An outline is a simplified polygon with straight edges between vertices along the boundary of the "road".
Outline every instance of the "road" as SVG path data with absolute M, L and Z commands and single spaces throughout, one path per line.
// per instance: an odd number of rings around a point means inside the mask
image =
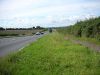
M 13 52 L 20 50 L 27 45 L 32 42 L 37 40 L 39 38 L 43 36 L 44 35 L 33 35 L 35 36 L 30 36 L 20 37 L 6 38 L 0 39 L 0 57 L 3 56 L 7 55 Z

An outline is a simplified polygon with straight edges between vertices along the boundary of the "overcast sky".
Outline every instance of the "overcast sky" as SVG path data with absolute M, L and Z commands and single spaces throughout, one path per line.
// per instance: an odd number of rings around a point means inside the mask
M 0 26 L 3 27 L 31 27 L 39 25 L 45 27 L 67 26 L 73 24 L 78 20 L 82 20 L 93 17 L 97 17 L 100 16 L 100 0 L 0 0 Z

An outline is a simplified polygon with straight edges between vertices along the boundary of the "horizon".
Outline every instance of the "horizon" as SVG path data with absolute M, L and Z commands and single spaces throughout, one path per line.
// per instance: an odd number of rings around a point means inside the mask
M 17 0 L 0 0 L 0 27 L 9 28 L 27 28 L 39 26 L 44 27 L 63 27 L 75 24 L 77 21 L 84 20 L 91 18 L 95 18 L 100 16 L 100 9 L 99 4 L 100 6 L 100 0 L 69 0 L 71 1 L 62 0 L 64 1 L 60 0 L 54 0 L 56 1 L 52 0 L 21 0 L 23 1 Z
M 60 26 L 48 27 L 44 27 L 39 25 L 35 26 L 27 27 L 9 27 L 5 28 L 0 26 L 0 27 L 5 29 L 9 28 L 14 29 L 18 29 L 23 28 L 24 29 L 36 27 L 35 28 L 38 26 L 42 27 L 43 28 L 59 28 L 63 27 L 61 28 L 65 27 L 72 26 L 76 24 L 78 22 L 84 21 L 92 19 L 99 18 L 100 16 L 96 17 L 92 17 L 87 19 L 82 20 L 78 20 L 74 23 L 66 26 Z

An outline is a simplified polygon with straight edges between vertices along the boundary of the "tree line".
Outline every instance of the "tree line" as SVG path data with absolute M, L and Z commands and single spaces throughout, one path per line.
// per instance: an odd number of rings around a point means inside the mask
M 80 21 L 78 22 L 74 25 L 68 26 L 69 27 L 59 28 L 59 30 L 65 34 L 68 33 L 66 34 L 70 34 L 78 37 L 82 37 L 95 38 L 100 40 L 100 17 L 96 18 L 92 18 L 84 21 Z
M 45 29 L 45 28 L 38 26 L 34 27 L 26 28 L 6 28 L 0 27 L 0 30 L 26 30 L 39 29 Z

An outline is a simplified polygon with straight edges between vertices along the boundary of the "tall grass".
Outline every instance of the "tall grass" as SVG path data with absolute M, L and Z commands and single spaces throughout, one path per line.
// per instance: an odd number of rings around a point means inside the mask
M 56 32 L 49 34 L 45 36 L 37 41 L 31 44 L 27 47 L 25 48 L 21 51 L 12 55 L 8 56 L 8 57 L 1 60 L 0 65 L 0 71 L 1 75 L 100 75 L 100 53 L 94 52 L 88 48 L 80 45 L 74 44 L 68 40 L 65 40 L 63 35 L 60 34 Z
M 78 37 L 82 37 L 85 38 L 83 37 L 88 38 L 94 38 L 99 41 L 100 41 L 100 17 L 96 17 L 98 18 L 93 18 L 86 20 L 77 22 L 77 23 L 72 26 L 65 27 L 63 28 L 59 28 L 58 31 L 63 33 L 64 34 L 70 34 Z

